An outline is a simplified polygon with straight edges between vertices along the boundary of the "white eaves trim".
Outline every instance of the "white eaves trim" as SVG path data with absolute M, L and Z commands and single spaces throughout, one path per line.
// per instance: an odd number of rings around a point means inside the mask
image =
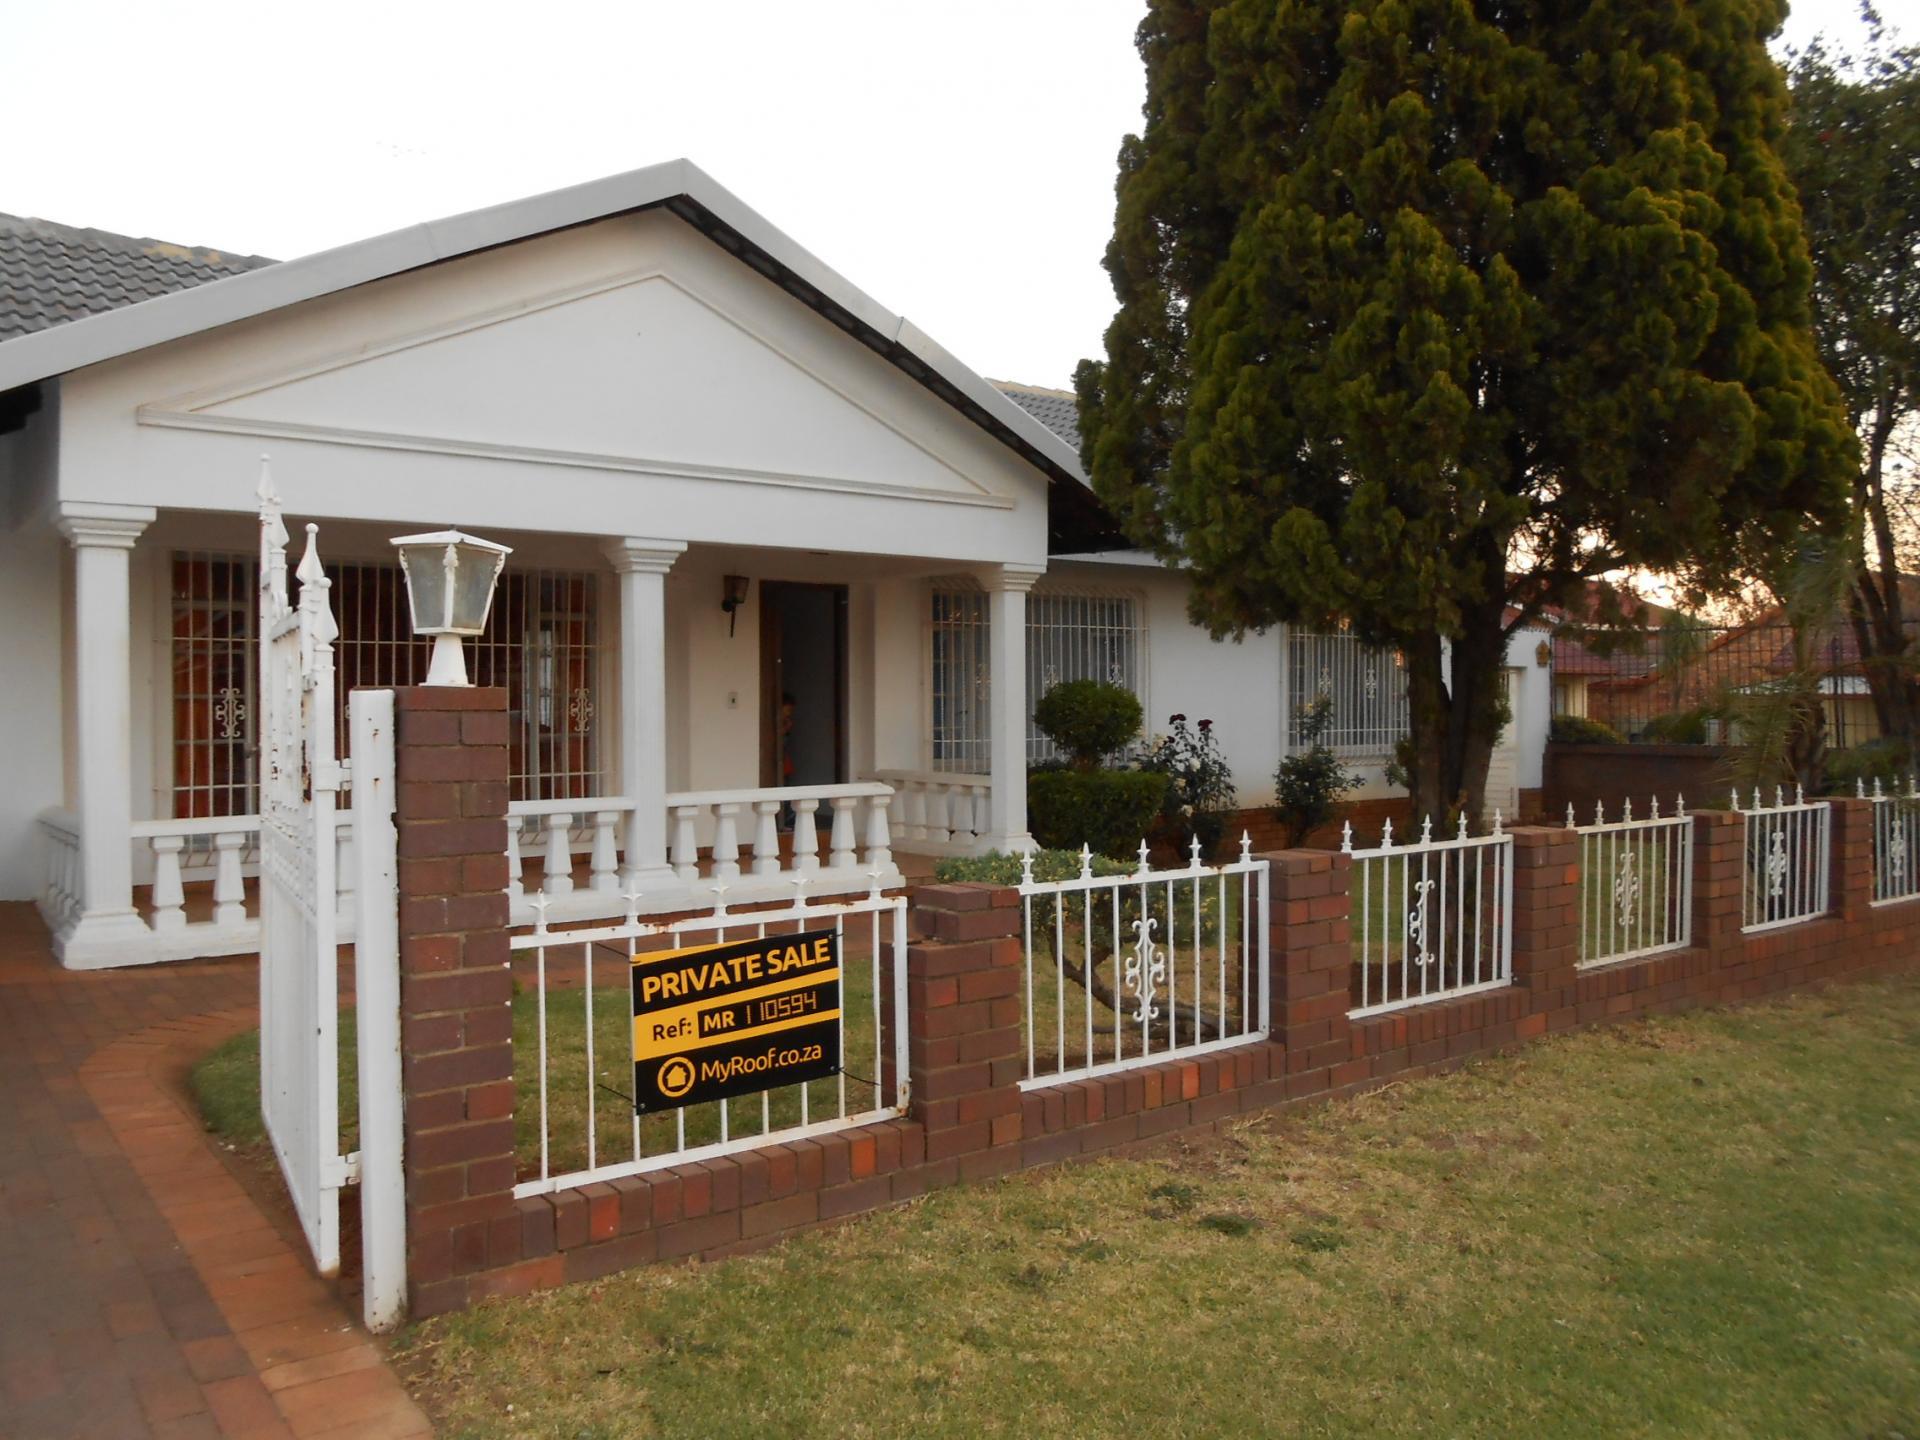
M 706 211 L 799 280 L 883 339 L 899 346 L 1064 473 L 1085 484 L 1077 454 L 1057 435 L 902 317 L 887 310 L 765 219 L 689 160 L 680 159 L 426 223 L 235 275 L 0 343 L 0 393 L 164 343 L 449 259 L 683 197 Z

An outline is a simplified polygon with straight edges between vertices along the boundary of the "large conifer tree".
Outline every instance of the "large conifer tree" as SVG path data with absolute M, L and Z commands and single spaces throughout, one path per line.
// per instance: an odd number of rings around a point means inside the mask
M 1407 767 L 1418 812 L 1478 811 L 1501 713 L 1498 680 L 1507 634 L 1547 606 L 1576 602 L 1586 579 L 1631 565 L 1670 570 L 1714 587 L 1794 531 L 1840 513 L 1851 444 L 1843 408 L 1815 353 L 1806 312 L 1810 272 L 1799 212 L 1777 155 L 1786 91 L 1764 44 L 1785 14 L 1781 0 L 1606 0 L 1584 5 L 1458 0 L 1154 0 L 1138 34 L 1149 80 L 1144 133 L 1123 143 L 1109 268 L 1120 304 L 1101 363 L 1084 362 L 1076 376 L 1088 473 L 1136 539 L 1191 571 L 1194 616 L 1217 634 L 1348 617 L 1360 638 L 1404 653 L 1412 712 Z

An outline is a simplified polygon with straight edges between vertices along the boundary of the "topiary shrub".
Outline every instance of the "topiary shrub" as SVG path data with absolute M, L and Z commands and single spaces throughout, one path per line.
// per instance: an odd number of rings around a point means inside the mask
M 1029 827 L 1043 848 L 1076 851 L 1083 843 L 1097 853 L 1118 858 L 1134 853 L 1161 810 L 1168 783 L 1167 775 L 1141 771 L 1074 770 L 1032 771 L 1027 780 Z
M 1143 714 L 1139 700 L 1123 687 L 1090 680 L 1061 682 L 1048 690 L 1033 710 L 1037 727 L 1082 771 L 1092 771 L 1109 755 L 1127 746 L 1140 732 Z
M 1550 723 L 1549 742 L 1561 744 L 1624 744 L 1624 738 L 1608 724 L 1580 716 L 1555 715 Z

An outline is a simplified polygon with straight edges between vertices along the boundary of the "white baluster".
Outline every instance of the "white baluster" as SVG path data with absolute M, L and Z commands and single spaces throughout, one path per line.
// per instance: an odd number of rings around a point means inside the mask
M 793 862 L 795 870 L 802 875 L 816 874 L 820 868 L 818 825 L 817 821 L 818 797 L 804 796 L 792 801 L 795 814 L 793 837 Z
M 967 838 L 971 840 L 990 833 L 991 821 L 990 811 L 991 803 L 991 784 L 981 783 L 973 787 L 973 817 L 971 832 Z
M 608 894 L 617 893 L 619 885 L 616 834 L 620 813 L 616 811 L 597 811 L 593 817 L 594 832 L 591 853 L 591 888 L 594 892 Z
M 712 850 L 712 877 L 717 880 L 730 880 L 740 876 L 737 819 L 740 807 L 738 803 L 724 803 L 715 806 L 716 820 L 715 835 Z
M 903 796 L 903 819 L 900 833 L 906 840 L 923 840 L 927 838 L 927 788 L 924 782 L 916 780 L 904 781 Z
M 757 817 L 752 874 L 763 876 L 776 875 L 781 871 L 777 818 L 782 802 L 775 800 L 760 800 L 753 803 Z
M 574 887 L 570 846 L 570 832 L 573 822 L 572 813 L 560 812 L 546 816 L 546 821 L 542 893 L 553 896 L 571 893 Z
M 673 807 L 673 829 L 671 851 L 671 859 L 674 871 L 680 879 L 690 881 L 698 878 L 698 856 L 696 823 L 702 807 L 687 805 Z
M 152 889 L 152 928 L 157 931 L 172 931 L 184 928 L 186 922 L 180 860 L 185 837 L 177 835 L 159 835 L 152 837 L 151 846 L 154 858 L 154 877 Z
M 517 903 L 524 898 L 521 855 L 520 851 L 523 831 L 523 827 L 519 817 L 510 815 L 508 819 L 508 832 L 506 855 L 509 879 L 507 887 L 510 903 Z
M 853 809 L 858 803 L 858 797 L 846 796 L 834 796 L 831 800 L 833 815 L 830 839 L 829 865 L 835 870 L 853 869 L 857 862 L 853 816 Z
M 944 843 L 952 837 L 948 822 L 949 792 L 945 787 L 929 786 L 926 795 L 926 838 L 931 842 Z
M 866 850 L 864 865 L 868 870 L 883 870 L 891 867 L 892 863 L 888 807 L 889 797 L 874 796 L 869 799 L 865 840 Z
M 215 906 L 213 920 L 216 925 L 237 925 L 245 921 L 244 886 L 242 875 L 242 854 L 248 838 L 244 832 L 221 832 L 214 837 L 216 865 L 213 895 Z

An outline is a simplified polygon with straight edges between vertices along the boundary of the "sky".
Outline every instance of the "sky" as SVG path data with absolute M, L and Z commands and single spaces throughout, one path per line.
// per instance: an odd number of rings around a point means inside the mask
M 1145 84 L 1132 36 L 1145 5 L 1128 0 L 633 0 L 622 3 L 280 3 L 195 10 L 81 0 L 0 0 L 0 29 L 13 56 L 0 92 L 0 133 L 40 140 L 11 146 L 0 176 L 0 211 L 284 260 L 416 223 L 675 158 L 688 158 L 861 289 L 990 378 L 1066 387 L 1078 359 L 1097 353 L 1115 302 L 1100 260 L 1110 232 L 1117 146 L 1138 125 Z M 1855 0 L 1800 0 L 1782 41 L 1858 32 Z

